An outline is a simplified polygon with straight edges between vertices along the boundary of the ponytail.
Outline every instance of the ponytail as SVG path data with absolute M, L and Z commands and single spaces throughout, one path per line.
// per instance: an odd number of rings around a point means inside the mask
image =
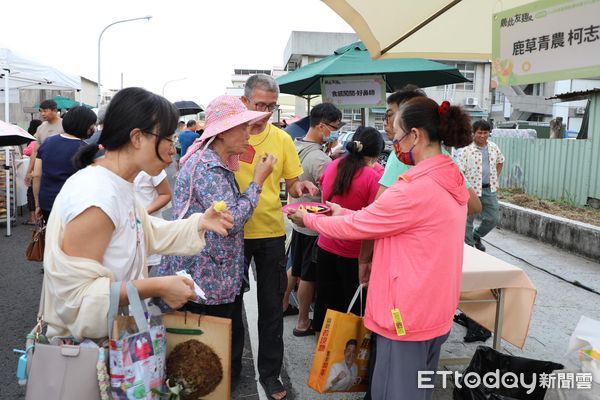
M 344 195 L 350 188 L 354 178 L 361 168 L 365 167 L 365 157 L 378 157 L 384 149 L 385 145 L 382 135 L 374 127 L 359 127 L 355 132 L 351 141 L 346 144 L 348 154 L 339 162 L 330 197 L 337 195 Z
M 445 101 L 439 106 L 434 100 L 426 97 L 417 97 L 408 101 L 401 107 L 398 118 L 401 118 L 401 124 L 404 130 L 408 131 L 413 128 L 420 128 L 426 131 L 431 141 L 458 148 L 466 146 L 472 142 L 472 129 L 469 116 L 465 113 L 463 109 L 457 106 L 452 106 L 449 102 Z
M 464 147 L 468 145 L 472 142 L 472 130 L 470 118 L 459 106 L 449 106 L 447 110 L 440 114 L 440 121 L 439 136 L 442 142 L 447 146 L 458 148 Z
M 90 165 L 94 160 L 97 154 L 100 149 L 100 145 L 96 144 L 89 144 L 80 148 L 78 152 L 74 156 L 72 159 L 72 163 L 75 168 L 79 170 L 84 168 Z

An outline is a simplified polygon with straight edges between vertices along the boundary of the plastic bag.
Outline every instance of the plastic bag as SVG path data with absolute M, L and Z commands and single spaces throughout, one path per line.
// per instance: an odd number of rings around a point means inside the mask
M 543 400 L 547 388 L 540 386 L 540 373 L 548 374 L 555 370 L 565 368 L 560 364 L 548 361 L 543 361 L 508 355 L 496 351 L 489 347 L 479 345 L 469 365 L 464 371 L 453 391 L 453 399 L 459 400 Z M 474 372 L 480 380 L 479 385 L 474 386 L 469 378 L 465 383 L 465 377 L 470 372 Z

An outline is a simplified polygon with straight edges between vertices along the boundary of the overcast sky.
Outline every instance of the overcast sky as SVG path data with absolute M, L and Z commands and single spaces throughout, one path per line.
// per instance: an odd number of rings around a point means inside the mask
M 165 86 L 165 96 L 172 101 L 191 99 L 206 105 L 212 98 L 224 93 L 225 88 L 230 85 L 234 68 L 252 68 L 269 69 L 283 64 L 283 52 L 291 31 L 353 32 L 351 28 L 327 6 L 319 0 L 195 0 L 94 0 L 59 0 L 55 1 L 27 0 L 2 1 L 2 22 L 0 26 L 0 47 L 7 47 L 22 56 L 97 81 L 97 52 L 98 36 L 105 26 L 118 20 L 152 15 L 153 19 L 117 24 L 103 34 L 101 59 L 102 82 L 105 88 L 120 88 L 121 72 L 124 77 L 124 86 L 141 86 L 160 94 L 166 82 L 181 78 L 188 78 Z

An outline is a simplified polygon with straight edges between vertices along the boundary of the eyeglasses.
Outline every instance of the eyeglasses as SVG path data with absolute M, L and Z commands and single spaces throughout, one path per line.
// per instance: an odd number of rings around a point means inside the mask
M 152 132 L 143 132 L 145 133 L 156 137 L 160 139 L 163 139 L 169 142 L 170 144 L 171 149 L 175 149 L 176 148 L 176 144 L 174 140 L 168 137 L 159 137 L 161 136 Z
M 387 121 L 394 116 L 395 112 L 394 112 L 390 110 L 386 110 L 384 120 Z
M 341 126 L 338 126 L 332 125 L 326 122 L 321 122 L 325 125 L 331 128 L 335 131 L 339 130 Z
M 251 100 L 250 101 L 255 107 L 257 111 L 267 111 L 272 112 L 278 109 L 279 105 L 275 103 L 269 104 L 268 104 L 261 102 L 256 103 Z

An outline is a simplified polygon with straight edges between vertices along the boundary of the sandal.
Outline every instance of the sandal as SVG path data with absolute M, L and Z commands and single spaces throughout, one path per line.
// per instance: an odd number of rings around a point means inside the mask
M 302 330 L 295 328 L 293 330 L 293 335 L 297 337 L 302 337 L 315 335 L 315 331 L 312 325 L 312 320 L 309 320 L 309 326 L 306 330 Z
M 275 399 L 282 400 L 287 398 L 287 392 L 280 380 L 276 378 L 270 377 L 265 380 L 259 379 L 259 381 L 265 392 L 271 399 Z M 274 397 L 277 393 L 285 393 L 281 398 Z

